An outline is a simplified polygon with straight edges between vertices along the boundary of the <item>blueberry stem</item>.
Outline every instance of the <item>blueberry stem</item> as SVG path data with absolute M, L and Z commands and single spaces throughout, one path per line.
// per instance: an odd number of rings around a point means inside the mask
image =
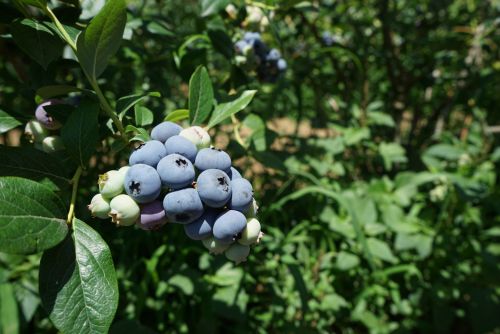
M 247 146 L 246 144 L 241 137 L 239 131 L 241 124 L 237 118 L 233 115 L 231 115 L 231 119 L 233 124 L 233 129 L 234 135 L 236 140 L 242 147 L 247 148 Z
M 70 205 L 67 218 L 67 224 L 71 226 L 74 216 L 75 205 L 78 186 L 80 177 L 82 173 L 82 166 L 78 167 L 72 179 L 71 178 L 72 189 L 72 193 Z

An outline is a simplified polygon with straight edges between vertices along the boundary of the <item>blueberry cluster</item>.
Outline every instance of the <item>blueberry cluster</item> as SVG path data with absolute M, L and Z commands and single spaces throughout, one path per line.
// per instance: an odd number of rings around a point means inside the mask
M 89 208 L 93 216 L 104 219 L 109 217 L 119 226 L 127 226 L 136 225 L 145 230 L 157 230 L 168 222 L 183 225 L 186 235 L 193 240 L 201 240 L 203 244 L 211 253 L 218 254 L 224 252 L 227 258 L 237 263 L 245 261 L 250 251 L 250 245 L 258 242 L 262 236 L 260 223 L 256 218 L 257 206 L 253 196 L 253 186 L 232 165 L 230 156 L 225 152 L 210 146 L 210 136 L 202 127 L 194 126 L 184 129 L 177 124 L 170 122 L 163 122 L 152 129 L 151 136 L 152 140 L 145 142 L 134 150 L 129 157 L 129 165 L 116 170 L 109 171 L 98 178 L 99 193 L 92 198 Z
M 63 100 L 52 99 L 44 102 L 37 106 L 35 113 L 35 120 L 32 120 L 27 123 L 25 129 L 25 135 L 29 142 L 33 143 L 35 147 L 49 153 L 61 150 L 65 147 L 64 146 L 61 138 L 56 131 L 61 128 L 62 124 L 46 111 L 45 107 L 62 104 L 66 104 Z
M 243 37 L 243 39 L 238 41 L 235 43 L 236 59 L 237 64 L 248 69 L 255 69 L 257 73 L 259 80 L 266 82 L 275 82 L 279 77 L 286 70 L 287 66 L 286 60 L 282 58 L 280 53 L 276 48 L 269 49 L 265 43 L 261 39 L 261 35 L 256 32 L 246 32 Z

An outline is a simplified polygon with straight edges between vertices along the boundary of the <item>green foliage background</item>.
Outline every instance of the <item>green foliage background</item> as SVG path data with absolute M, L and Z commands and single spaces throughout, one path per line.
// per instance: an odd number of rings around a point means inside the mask
M 126 164 L 130 149 L 122 146 L 103 125 L 109 120 L 101 114 L 98 150 L 83 153 L 90 158 L 89 167 L 83 171 L 77 196 L 76 216 L 97 231 L 109 246 L 116 270 L 120 297 L 111 333 L 249 333 L 492 333 L 500 331 L 499 243 L 500 223 L 500 151 L 498 129 L 500 122 L 500 2 L 467 0 L 421 1 L 370 0 L 233 2 L 236 13 L 225 11 L 228 1 L 135 1 L 128 2 L 124 41 L 96 82 L 117 111 L 122 110 L 118 98 L 140 93 L 140 103 L 120 116 L 133 132 L 136 126 L 149 129 L 177 109 L 188 109 L 188 82 L 198 65 L 206 65 L 217 101 L 228 102 L 245 90 L 258 90 L 253 100 L 242 112 L 211 130 L 212 137 L 229 151 L 235 163 L 253 183 L 260 209 L 259 218 L 266 234 L 262 243 L 252 248 L 248 262 L 235 267 L 222 256 L 209 256 L 203 246 L 188 239 L 180 227 L 168 225 L 158 232 L 147 232 L 134 228 L 120 228 L 90 217 L 86 206 L 97 189 L 98 174 Z M 0 1 L 0 143 L 9 146 L 30 146 L 24 139 L 16 142 L 24 123 L 33 118 L 37 90 L 47 85 L 66 85 L 91 90 L 84 73 L 50 28 L 47 17 L 37 8 L 20 5 L 31 1 Z M 57 332 L 40 303 L 38 272 L 41 255 L 12 255 L 0 252 L 0 333 L 49 333 Z M 274 84 L 259 83 L 255 75 L 235 65 L 232 44 L 247 30 L 261 30 L 265 42 L 281 51 L 288 64 L 287 73 Z M 25 16 L 46 22 L 43 44 L 29 51 L 19 42 L 26 27 L 20 20 Z M 63 24 L 80 30 L 89 21 L 78 19 L 81 13 L 74 1 L 54 1 L 52 8 Z M 42 165 L 61 162 L 60 179 L 69 180 L 75 168 L 67 152 Z M 12 175 L 7 147 L 1 149 L 0 176 Z M 247 13 L 259 7 L 268 24 L 248 22 Z M 325 30 L 335 35 L 335 44 L 326 47 L 320 38 Z M 32 166 L 41 160 L 28 152 L 19 159 Z M 58 195 L 69 203 L 71 188 L 59 187 Z M 87 18 L 96 15 L 84 7 Z M 240 129 L 243 139 L 234 138 Z M 42 177 L 29 177 L 43 183 Z

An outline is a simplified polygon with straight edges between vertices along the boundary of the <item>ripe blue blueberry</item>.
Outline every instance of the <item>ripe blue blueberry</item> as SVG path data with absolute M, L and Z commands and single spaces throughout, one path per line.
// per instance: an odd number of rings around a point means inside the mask
M 159 124 L 152 129 L 151 133 L 151 137 L 153 140 L 157 140 L 163 143 L 164 143 L 171 137 L 177 135 L 182 131 L 182 127 L 177 124 L 172 122 L 167 121 Z
M 188 237 L 194 240 L 201 240 L 212 236 L 212 229 L 216 219 L 220 212 L 217 210 L 211 209 L 207 209 L 203 214 L 203 215 L 191 223 L 184 225 L 185 232 Z
M 160 200 L 156 200 L 142 205 L 140 205 L 140 217 L 136 224 L 142 229 L 145 230 L 157 230 L 166 223 L 167 223 L 165 210 L 164 210 L 162 202 Z
M 176 153 L 181 155 L 189 159 L 193 163 L 194 163 L 198 151 L 196 145 L 186 138 L 178 135 L 170 137 L 165 143 L 167 155 Z
M 228 207 L 234 210 L 242 212 L 246 212 L 253 199 L 253 191 L 252 186 L 249 181 L 243 178 L 239 178 L 241 179 L 236 179 L 231 181 L 232 194 L 229 204 L 228 202 Z
M 188 188 L 168 193 L 163 200 L 163 206 L 166 212 L 167 219 L 172 222 L 182 224 L 189 224 L 201 216 L 204 210 L 203 205 L 197 191 L 192 188 Z
M 280 52 L 276 49 L 271 49 L 267 55 L 266 58 L 266 60 L 271 61 L 278 61 L 281 57 L 281 56 Z
M 261 39 L 261 37 L 260 33 L 256 32 L 245 32 L 244 37 L 243 35 L 243 40 L 247 42 L 248 43 L 252 43 L 256 41 Z
M 197 190 L 203 203 L 210 207 L 217 208 L 223 207 L 231 197 L 231 182 L 228 175 L 223 171 L 216 169 L 207 169 L 200 174 L 197 180 Z
M 204 148 L 198 152 L 195 162 L 195 166 L 202 171 L 209 169 L 218 169 L 226 172 L 230 172 L 231 163 L 231 159 L 227 153 L 221 150 L 213 148 Z
M 63 102 L 59 100 L 53 99 L 42 103 L 36 108 L 35 115 L 36 119 L 46 128 L 50 130 L 54 130 L 59 129 L 62 125 L 47 112 L 45 108 L 47 106 L 62 104 Z
M 191 185 L 194 180 L 195 176 L 195 171 L 193 166 L 189 159 L 181 155 L 177 154 L 169 154 L 158 163 L 157 170 L 163 185 L 173 189 L 180 189 L 185 187 Z
M 287 67 L 287 64 L 285 60 L 283 59 L 279 59 L 277 62 L 277 67 L 279 71 L 285 71 Z
M 146 203 L 155 200 L 159 195 L 161 191 L 161 180 L 155 168 L 145 164 L 136 164 L 129 168 L 125 175 L 124 186 L 126 193 L 139 203 Z
M 160 160 L 167 155 L 165 147 L 163 143 L 159 141 L 155 140 L 151 140 L 141 145 L 135 149 L 132 153 L 129 158 L 129 165 L 141 164 L 145 164 L 155 168 Z
M 242 178 L 242 176 L 238 170 L 236 168 L 232 167 L 231 167 L 229 172 L 228 175 L 229 176 L 231 180 Z
M 213 229 L 213 233 L 214 239 L 222 243 L 228 244 L 233 242 L 241 238 L 241 232 L 245 229 L 247 221 L 246 217 L 242 213 L 238 211 L 233 210 L 229 210 L 219 215 L 214 224 Z

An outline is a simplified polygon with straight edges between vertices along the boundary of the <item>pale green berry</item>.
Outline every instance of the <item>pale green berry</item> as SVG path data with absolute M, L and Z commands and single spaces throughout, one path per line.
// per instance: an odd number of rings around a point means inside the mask
M 246 261 L 250 251 L 250 247 L 247 245 L 242 245 L 238 243 L 236 243 L 232 245 L 225 251 L 225 254 L 226 258 L 238 264 L 242 262 Z
M 112 219 L 112 222 L 119 226 L 129 226 L 135 224 L 139 218 L 140 214 L 140 209 L 137 203 L 129 196 L 124 194 L 120 194 L 112 199 L 110 202 L 110 206 L 111 210 L 109 215 Z
M 260 239 L 263 235 L 261 231 L 261 226 L 259 221 L 255 218 L 250 218 L 247 222 L 246 228 L 244 229 L 238 242 L 243 245 L 250 245 L 256 243 L 260 241 Z
M 253 199 L 251 203 L 250 203 L 248 207 L 244 212 L 245 216 L 248 218 L 252 218 L 256 217 L 259 208 L 257 203 L 255 199 Z
M 130 167 L 131 166 L 126 166 L 122 167 L 117 171 L 123 174 L 124 175 L 126 174 Z
M 207 131 L 202 128 L 198 126 L 193 126 L 182 130 L 179 134 L 181 136 L 187 139 L 193 143 L 194 144 L 195 144 L 198 149 L 206 148 L 210 147 L 211 140 L 209 135 Z
M 31 120 L 26 124 L 25 131 L 24 133 L 30 143 L 40 143 L 42 142 L 44 138 L 48 136 L 48 130 L 44 127 L 43 127 L 41 123 L 35 120 Z
M 120 194 L 124 191 L 124 185 L 123 187 L 125 177 L 125 173 L 122 173 L 116 170 L 111 170 L 104 174 L 99 175 L 98 184 L 100 193 L 106 198 L 110 199 Z
M 49 136 L 45 138 L 44 138 L 42 142 L 42 147 L 43 151 L 47 153 L 51 153 L 65 149 L 64 148 L 64 144 L 62 139 L 58 136 Z
M 202 242 L 205 247 L 209 250 L 209 253 L 214 254 L 220 254 L 226 250 L 229 246 L 229 244 L 222 244 L 214 239 L 213 237 L 208 237 L 210 238 L 203 239 Z
M 108 218 L 111 210 L 110 206 L 110 202 L 106 199 L 100 194 L 96 194 L 92 199 L 90 205 L 89 203 L 88 208 L 91 212 L 92 216 L 99 218 L 104 219 Z

